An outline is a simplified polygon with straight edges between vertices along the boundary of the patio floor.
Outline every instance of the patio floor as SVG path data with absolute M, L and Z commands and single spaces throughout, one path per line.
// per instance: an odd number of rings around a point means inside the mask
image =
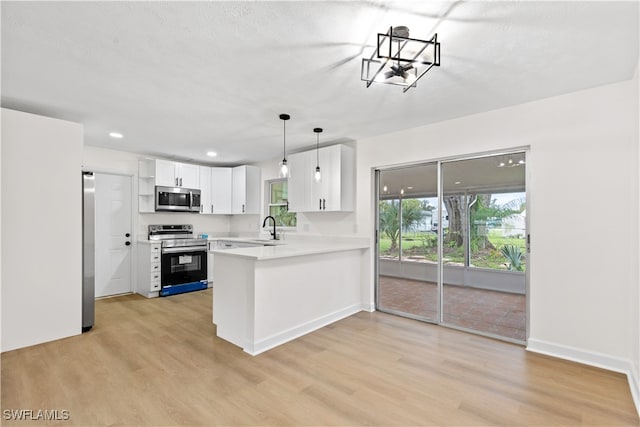
M 526 340 L 526 331 L 525 296 L 523 295 L 445 284 L 443 292 L 444 308 L 444 323 L 480 331 L 522 341 Z M 379 300 L 380 308 L 403 312 L 435 320 L 437 313 L 437 287 L 435 283 L 385 276 L 380 275 L 379 280 Z

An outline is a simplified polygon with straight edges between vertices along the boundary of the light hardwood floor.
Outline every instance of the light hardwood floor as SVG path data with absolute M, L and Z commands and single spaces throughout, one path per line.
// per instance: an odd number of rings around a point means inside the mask
M 362 312 L 253 358 L 216 336 L 211 320 L 211 290 L 148 300 L 135 295 L 99 300 L 96 306 L 96 327 L 87 334 L 2 354 L 2 409 L 28 409 L 69 410 L 70 420 L 54 422 L 18 422 L 2 420 L 3 425 L 393 425 L 538 425 L 639 425 L 626 379 L 623 375 L 531 353 L 522 347 L 391 315 Z

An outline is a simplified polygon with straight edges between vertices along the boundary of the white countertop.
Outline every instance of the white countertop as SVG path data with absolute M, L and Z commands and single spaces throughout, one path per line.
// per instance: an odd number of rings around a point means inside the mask
M 244 248 L 226 249 L 220 249 L 212 250 L 211 253 L 218 254 L 229 255 L 257 260 L 264 260 L 285 258 L 344 251 L 363 249 L 369 249 L 369 243 L 361 239 L 315 239 L 308 241 L 304 240 L 274 241 L 278 243 L 273 246 L 260 246 Z M 237 241 L 252 242 L 258 242 L 258 241 L 245 238 L 237 238 Z M 232 240 L 228 238 L 218 238 L 214 240 Z M 272 243 L 273 241 L 259 241 L 265 243 Z
M 208 237 L 208 241 L 225 241 L 229 242 L 252 243 L 264 245 L 284 245 L 288 243 L 284 242 L 286 241 L 261 238 L 241 237 Z

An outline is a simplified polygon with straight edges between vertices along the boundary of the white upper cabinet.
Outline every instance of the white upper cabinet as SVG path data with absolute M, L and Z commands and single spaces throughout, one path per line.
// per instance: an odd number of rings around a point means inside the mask
M 200 213 L 205 214 L 212 214 L 211 189 L 212 184 L 211 179 L 212 174 L 211 167 L 199 166 L 199 178 L 201 194 L 201 200 Z
M 199 176 L 199 166 L 190 164 L 177 163 L 177 176 L 179 179 L 179 186 L 187 188 L 200 189 Z
M 219 167 L 211 168 L 212 173 L 211 177 L 212 181 L 211 188 L 211 195 L 212 213 L 217 214 L 228 214 L 232 213 L 232 168 Z
M 232 173 L 232 214 L 260 214 L 260 199 L 261 169 L 255 166 L 246 165 L 233 168 Z
M 354 207 L 355 187 L 355 162 L 354 151 L 352 147 L 343 145 L 335 145 L 319 149 L 318 155 L 314 150 L 290 156 L 291 172 L 288 182 L 289 196 L 289 210 L 296 212 L 318 212 L 341 211 L 353 211 Z M 322 178 L 320 182 L 315 182 L 314 173 L 318 160 L 321 171 Z
M 259 167 L 247 165 L 233 168 L 227 167 L 209 167 L 150 158 L 139 159 L 139 212 L 155 212 L 155 186 L 179 187 L 201 189 L 201 214 L 260 214 L 261 171 Z
M 199 181 L 199 167 L 196 165 L 174 162 L 165 160 L 155 159 L 155 183 L 160 186 L 193 188 L 195 189 L 200 188 Z
M 232 168 L 218 167 L 211 167 L 199 166 L 199 178 L 201 193 L 201 213 L 206 214 L 231 214 L 231 204 Z
M 312 156 L 315 162 L 315 151 L 308 151 L 290 155 L 288 159 L 289 168 L 288 187 L 288 191 L 289 211 L 296 212 L 304 212 L 309 210 L 312 194 L 311 184 L 315 170 L 315 163 L 312 162 Z

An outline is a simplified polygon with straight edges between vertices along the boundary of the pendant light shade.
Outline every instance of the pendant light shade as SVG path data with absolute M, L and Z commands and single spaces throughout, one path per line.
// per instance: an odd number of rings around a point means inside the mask
M 283 159 L 279 165 L 279 176 L 282 178 L 288 178 L 289 172 L 286 156 L 286 121 L 290 119 L 290 115 L 286 114 L 280 114 L 279 117 L 283 122 Z
M 319 163 L 319 134 L 324 131 L 323 130 L 322 128 L 315 128 L 312 130 L 316 133 L 317 137 L 316 155 L 317 159 L 317 163 L 314 174 L 314 178 L 316 182 L 320 182 L 322 177 L 320 168 Z

